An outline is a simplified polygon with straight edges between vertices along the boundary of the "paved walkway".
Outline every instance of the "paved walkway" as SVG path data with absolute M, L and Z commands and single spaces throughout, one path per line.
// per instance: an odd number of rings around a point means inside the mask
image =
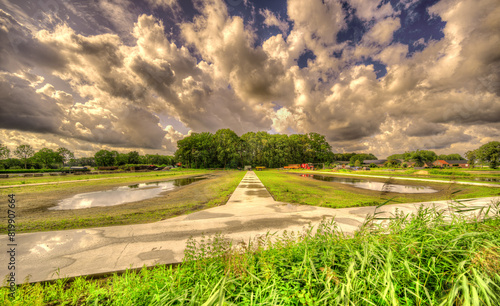
M 274 201 L 254 172 L 249 171 L 240 183 L 226 205 L 154 223 L 75 230 L 29 233 L 16 235 L 16 279 L 18 283 L 29 281 L 34 282 L 74 276 L 105 273 L 158 264 L 178 263 L 182 261 L 187 240 L 191 237 L 198 237 L 222 233 L 234 241 L 248 242 L 251 238 L 270 232 L 279 234 L 285 231 L 300 231 L 310 223 L 315 226 L 324 218 L 335 218 L 340 229 L 347 233 L 352 233 L 362 224 L 368 214 L 373 214 L 375 207 L 360 207 L 337 209 L 300 205 L 295 205 Z M 406 213 L 414 212 L 420 204 L 427 206 L 435 205 L 444 209 L 448 207 L 445 200 L 435 202 L 388 205 L 378 211 L 384 211 L 383 216 L 388 216 L 397 209 Z M 0 278 L 8 274 L 7 265 L 9 257 L 6 251 L 1 251 Z M 469 206 L 481 206 L 500 199 L 485 198 L 464 202 Z M 0 245 L 7 250 L 7 236 L 3 234 L 0 238 Z

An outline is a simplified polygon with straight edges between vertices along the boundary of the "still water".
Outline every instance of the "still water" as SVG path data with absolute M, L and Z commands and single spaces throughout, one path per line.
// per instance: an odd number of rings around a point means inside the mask
M 132 185 L 118 187 L 110 190 L 77 194 L 73 197 L 62 200 L 55 206 L 48 209 L 50 210 L 62 210 L 81 209 L 95 207 L 111 206 L 139 201 L 155 197 L 159 195 L 160 193 L 173 190 L 179 187 L 187 185 L 207 178 L 208 177 L 192 177 L 190 178 L 176 179 L 168 181 L 158 182 L 143 183 Z
M 386 184 L 386 183 L 353 178 L 337 177 L 317 175 L 312 175 L 304 174 L 300 176 L 309 177 L 317 180 L 347 184 L 359 188 L 377 191 L 389 192 L 400 193 L 434 193 L 439 191 L 437 190 L 423 186 L 416 186 L 393 184 Z

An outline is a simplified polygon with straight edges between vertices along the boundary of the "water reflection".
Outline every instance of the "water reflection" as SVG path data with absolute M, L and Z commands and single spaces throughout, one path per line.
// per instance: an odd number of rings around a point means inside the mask
M 79 209 L 95 207 L 110 206 L 140 201 L 158 196 L 161 192 L 169 191 L 179 187 L 187 185 L 200 180 L 206 179 L 208 177 L 192 177 L 190 178 L 176 179 L 168 181 L 158 182 L 143 183 L 120 187 L 104 191 L 84 193 L 78 194 L 70 198 L 59 201 L 57 206 L 49 208 L 49 210 L 62 210 Z
M 301 176 L 306 177 L 311 177 L 314 179 L 324 181 L 333 182 L 351 185 L 358 188 L 366 189 L 370 190 L 387 192 L 402 193 L 434 193 L 439 191 L 437 190 L 423 186 L 414 186 L 382 183 L 384 182 L 369 181 L 363 179 L 351 178 L 326 176 L 306 174 L 302 174 Z

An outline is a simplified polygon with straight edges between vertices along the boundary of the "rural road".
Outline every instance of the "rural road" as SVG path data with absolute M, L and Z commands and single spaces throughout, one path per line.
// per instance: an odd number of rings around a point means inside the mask
M 314 227 L 324 218 L 334 218 L 339 228 L 346 233 L 352 233 L 362 224 L 368 214 L 373 214 L 376 207 L 358 207 L 335 209 L 302 205 L 295 205 L 274 201 L 254 172 L 248 171 L 230 198 L 226 205 L 154 223 L 73 230 L 29 233 L 16 235 L 15 257 L 16 263 L 16 279 L 17 283 L 42 281 L 74 276 L 106 273 L 152 265 L 178 263 L 182 261 L 187 240 L 191 237 L 200 238 L 203 234 L 207 236 L 222 232 L 229 240 L 246 242 L 267 232 L 279 234 L 285 231 L 301 231 L 311 223 Z M 385 212 L 380 216 L 388 216 L 397 209 L 405 213 L 414 212 L 421 205 L 428 207 L 434 205 L 441 209 L 448 209 L 447 201 L 386 205 L 378 210 Z M 465 202 L 467 206 L 484 206 L 500 198 L 482 198 Z M 2 277 L 8 274 L 7 266 L 9 253 L 2 251 L 0 273 Z M 2 234 L 0 244 L 7 251 L 8 236 Z

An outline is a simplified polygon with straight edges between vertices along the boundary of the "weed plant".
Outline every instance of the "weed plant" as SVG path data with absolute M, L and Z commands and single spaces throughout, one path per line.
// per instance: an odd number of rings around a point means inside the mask
M 232 244 L 221 235 L 189 240 L 183 263 L 177 267 L 163 266 L 113 276 L 107 279 L 94 281 L 79 277 L 72 281 L 62 280 L 52 283 L 19 286 L 15 300 L 11 301 L 7 298 L 8 288 L 0 289 L 0 302 L 4 305 L 295 305 L 500 305 L 500 220 L 498 212 L 498 203 L 486 209 L 476 209 L 475 219 L 462 213 L 472 212 L 459 203 L 450 211 L 462 211 L 447 217 L 445 212 L 430 208 L 422 208 L 412 215 L 396 213 L 388 219 L 382 219 L 377 212 L 368 218 L 358 231 L 350 235 L 344 234 L 334 220 L 324 220 L 319 226 L 311 227 L 301 233 L 287 232 L 280 235 L 265 235 L 248 243 Z

